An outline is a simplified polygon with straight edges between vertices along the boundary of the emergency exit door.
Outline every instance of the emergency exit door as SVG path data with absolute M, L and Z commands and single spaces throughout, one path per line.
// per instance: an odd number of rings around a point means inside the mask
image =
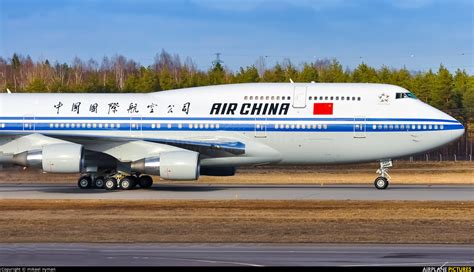
M 364 117 L 355 117 L 354 120 L 353 131 L 354 129 L 354 135 L 353 133 L 354 138 L 365 138 L 366 136 L 366 118 Z

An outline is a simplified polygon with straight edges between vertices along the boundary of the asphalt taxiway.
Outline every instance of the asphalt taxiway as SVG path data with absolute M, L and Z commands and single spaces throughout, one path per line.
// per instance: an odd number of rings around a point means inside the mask
M 308 266 L 452 266 L 457 265 L 472 266 L 474 262 L 474 247 L 469 245 L 364 245 L 282 244 L 0 244 L 0 266 L 178 266 Z
M 102 189 L 80 189 L 74 184 L 53 185 L 49 184 L 0 184 L 0 199 L 103 199 L 136 200 L 174 199 L 197 200 L 232 200 L 237 199 L 260 200 L 413 200 L 436 201 L 474 201 L 474 186 L 470 185 L 391 185 L 387 190 L 378 190 L 370 185 L 328 185 L 324 186 L 318 185 L 227 185 L 195 184 L 155 185 L 149 189 L 119 190 L 109 191 Z

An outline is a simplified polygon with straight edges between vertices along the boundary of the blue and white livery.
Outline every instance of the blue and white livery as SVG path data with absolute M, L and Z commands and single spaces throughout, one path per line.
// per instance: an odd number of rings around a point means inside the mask
M 392 165 L 391 159 L 423 152 L 440 147 L 462 136 L 464 132 L 463 125 L 450 116 L 420 101 L 410 92 L 400 87 L 387 84 L 255 83 L 200 87 L 142 94 L 80 94 L 76 93 L 0 94 L 0 164 L 42 168 L 47 173 L 82 173 L 77 185 L 82 188 L 98 187 L 131 189 L 137 184 L 144 188 L 152 186 L 151 175 L 159 175 L 162 179 L 183 180 L 196 180 L 201 175 L 233 176 L 237 167 L 245 165 L 276 164 L 318 164 L 381 161 L 379 175 L 374 185 L 381 190 L 388 186 L 387 168 Z

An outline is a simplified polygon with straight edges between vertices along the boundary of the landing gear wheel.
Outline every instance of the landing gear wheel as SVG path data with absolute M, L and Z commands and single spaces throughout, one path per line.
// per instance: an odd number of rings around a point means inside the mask
M 389 183 L 390 182 L 386 179 L 388 178 L 381 177 L 377 177 L 374 182 L 375 187 L 378 189 L 383 190 L 381 189 L 386 189 L 388 187 Z
M 152 177 L 147 175 L 142 175 L 144 176 L 140 176 L 138 180 L 138 183 L 141 188 L 150 188 L 152 186 L 153 182 L 153 181 Z
M 135 178 L 131 176 L 128 176 L 124 178 L 120 181 L 121 188 L 124 190 L 129 190 L 134 188 L 136 184 Z
M 103 189 L 105 185 L 105 181 L 104 177 L 100 176 L 98 177 L 96 177 L 94 181 L 94 186 L 99 189 Z
M 78 187 L 81 189 L 89 189 L 91 187 L 92 183 L 92 181 L 90 177 L 88 176 L 83 176 L 79 178 L 78 183 Z
M 108 190 L 115 190 L 113 189 L 117 188 L 117 180 L 115 178 L 111 177 L 112 178 L 107 178 L 105 181 L 105 188 Z

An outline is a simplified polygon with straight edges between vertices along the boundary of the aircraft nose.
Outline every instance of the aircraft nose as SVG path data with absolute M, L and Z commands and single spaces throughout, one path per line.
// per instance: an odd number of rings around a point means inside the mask
M 465 129 L 462 123 L 458 122 L 457 122 L 454 128 L 451 133 L 454 140 L 460 137 L 465 133 Z

